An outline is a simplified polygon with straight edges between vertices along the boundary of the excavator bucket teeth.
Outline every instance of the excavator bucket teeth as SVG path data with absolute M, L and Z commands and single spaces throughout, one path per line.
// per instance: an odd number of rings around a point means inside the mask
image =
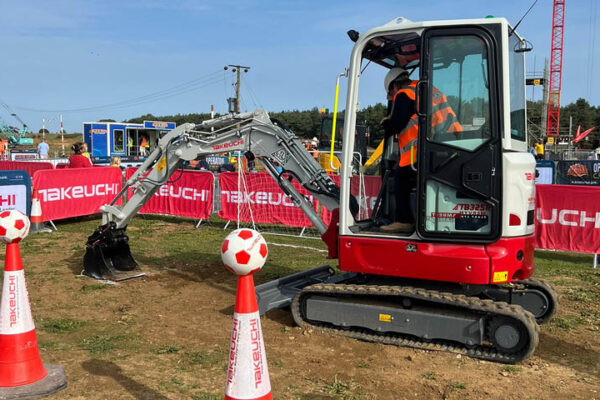
M 131 254 L 128 242 L 128 237 L 125 233 L 125 228 L 116 229 L 114 221 L 108 224 L 100 226 L 88 239 L 86 246 L 86 252 L 84 256 L 84 274 L 95 279 L 103 280 L 120 281 L 135 278 L 145 275 L 140 269 L 137 263 Z

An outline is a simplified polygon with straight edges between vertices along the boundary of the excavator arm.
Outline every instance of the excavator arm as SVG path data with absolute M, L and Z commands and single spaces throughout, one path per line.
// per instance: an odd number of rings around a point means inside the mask
M 139 268 L 131 254 L 125 232 L 129 222 L 158 189 L 181 167 L 183 162 L 197 159 L 203 156 L 228 151 L 241 151 L 248 159 L 257 158 L 283 191 L 305 214 L 322 235 L 328 229 L 311 204 L 292 184 L 291 180 L 295 179 L 322 204 L 332 211 L 339 207 L 339 188 L 306 150 L 292 131 L 276 121 L 272 121 L 263 109 L 252 112 L 229 115 L 195 124 L 187 123 L 176 128 L 160 138 L 155 149 L 131 177 L 110 204 L 102 206 L 102 224 L 88 239 L 84 261 L 84 273 L 98 279 L 120 280 L 119 275 L 129 279 Z M 131 187 L 133 193 L 122 206 L 115 204 Z M 275 163 L 281 165 L 282 172 L 277 171 Z

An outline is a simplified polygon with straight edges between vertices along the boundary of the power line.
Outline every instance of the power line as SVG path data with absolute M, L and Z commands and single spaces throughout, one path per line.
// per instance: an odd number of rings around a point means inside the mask
M 221 79 L 215 75 L 221 74 L 219 70 L 195 79 L 174 86 L 166 89 L 129 99 L 107 104 L 73 109 L 59 110 L 40 109 L 24 107 L 12 106 L 16 109 L 32 112 L 51 113 L 72 113 L 107 110 L 129 107 L 136 105 L 148 103 L 180 95 L 191 92 L 221 81 Z

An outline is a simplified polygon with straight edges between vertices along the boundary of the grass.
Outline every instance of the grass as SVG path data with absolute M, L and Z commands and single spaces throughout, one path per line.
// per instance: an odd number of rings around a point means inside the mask
M 88 322 L 72 319 L 58 319 L 56 320 L 41 320 L 38 324 L 39 328 L 44 331 L 51 333 L 68 333 L 73 332 L 86 325 Z
M 505 372 L 512 373 L 517 373 L 522 371 L 522 368 L 518 366 L 511 365 L 506 365 L 508 366 L 505 366 L 501 369 Z
M 336 375 L 333 382 L 325 384 L 324 389 L 325 393 L 335 398 L 347 400 L 357 400 L 365 398 L 360 391 L 359 386 L 355 383 L 351 381 L 347 382 L 344 382 L 338 379 L 337 375 Z
M 103 284 L 84 284 L 81 288 L 81 292 L 85 294 L 86 294 L 99 290 L 107 289 L 107 288 L 111 287 L 111 285 Z
M 425 379 L 430 380 L 434 380 L 436 379 L 436 375 L 435 372 L 431 371 L 430 372 L 426 372 L 423 376 Z
M 94 336 L 83 339 L 81 344 L 83 348 L 93 354 L 103 354 L 122 347 L 127 338 L 122 335 L 94 335 Z
M 452 389 L 458 389 L 462 390 L 466 389 L 466 385 L 465 384 L 461 382 L 456 381 L 454 382 L 449 382 L 447 386 Z
M 184 358 L 188 363 L 201 365 L 205 367 L 211 367 L 217 365 L 226 360 L 226 349 L 218 349 L 211 352 L 204 351 L 186 352 Z
M 162 346 L 157 349 L 156 350 L 156 354 L 169 354 L 178 353 L 182 348 L 182 346 L 175 344 L 172 344 L 168 345 Z

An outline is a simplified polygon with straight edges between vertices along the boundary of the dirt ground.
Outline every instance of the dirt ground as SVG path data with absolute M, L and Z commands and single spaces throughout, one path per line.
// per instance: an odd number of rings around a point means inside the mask
M 21 245 L 41 353 L 43 361 L 62 365 L 66 370 L 68 387 L 53 398 L 60 399 L 186 399 L 204 400 L 223 398 L 228 347 L 235 291 L 235 277 L 220 264 L 219 247 L 226 233 L 218 223 L 194 229 L 193 221 L 136 217 L 129 229 L 132 251 L 149 276 L 114 285 L 100 284 L 90 278 L 79 276 L 85 240 L 97 225 L 99 220 L 80 220 L 59 224 L 57 233 L 29 236 Z M 295 326 L 287 311 L 272 311 L 261 319 L 274 399 L 600 399 L 600 270 L 591 270 L 591 256 L 544 252 L 537 255 L 538 273 L 555 284 L 562 297 L 558 316 L 541 328 L 539 347 L 531 358 L 513 366 L 480 361 L 450 353 L 432 352 L 362 342 L 302 330 Z M 258 283 L 299 270 L 327 263 L 323 252 L 270 245 L 270 260 L 256 278 Z M 319 241 L 277 238 L 273 241 L 323 248 Z

